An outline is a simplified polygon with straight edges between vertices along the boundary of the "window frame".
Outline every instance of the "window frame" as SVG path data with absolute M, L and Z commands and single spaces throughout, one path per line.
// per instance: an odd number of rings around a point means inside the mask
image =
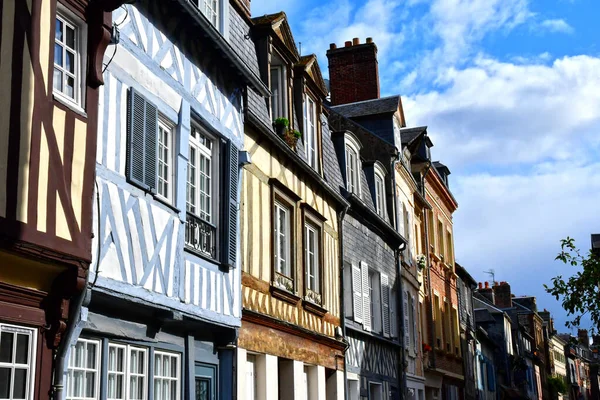
M 60 19 L 63 24 L 68 23 L 75 30 L 74 37 L 75 48 L 73 50 L 75 54 L 74 60 L 75 64 L 73 73 L 68 72 L 69 75 L 73 75 L 74 79 L 74 98 L 70 97 L 60 89 L 56 89 L 54 85 L 54 70 L 58 66 L 63 76 L 68 71 L 61 65 L 56 64 L 55 56 L 55 49 L 57 42 L 56 36 L 54 38 L 54 51 L 52 51 L 52 72 L 51 76 L 52 82 L 52 90 L 53 98 L 78 111 L 83 112 L 86 106 L 86 77 L 85 73 L 87 70 L 87 36 L 88 38 L 87 24 L 79 17 L 58 1 L 54 18 L 54 33 L 56 34 L 56 21 Z M 66 62 L 64 57 L 66 53 L 64 46 L 62 49 L 63 59 Z
M 175 392 L 176 394 L 175 399 L 169 399 L 172 400 L 180 400 L 182 396 L 181 395 L 181 390 L 182 371 L 181 364 L 182 354 L 173 352 L 167 350 L 157 349 L 152 352 L 152 359 L 151 361 L 155 367 L 156 363 L 156 356 L 165 357 L 170 357 L 172 363 L 174 358 L 176 361 L 176 375 L 175 377 L 164 375 L 157 375 L 157 371 L 156 368 L 152 368 L 152 384 L 154 388 L 156 384 L 158 378 L 162 384 L 165 380 L 175 384 Z
M 107 347 L 107 354 L 106 375 L 107 379 L 106 396 L 107 400 L 111 400 L 108 391 L 108 379 L 111 374 L 115 374 L 117 373 L 123 376 L 123 385 L 122 389 L 124 394 L 124 399 L 131 400 L 131 391 L 130 393 L 132 373 L 136 378 L 143 377 L 143 393 L 142 400 L 148 399 L 149 369 L 149 349 L 144 347 L 138 346 L 117 342 L 109 341 Z M 111 347 L 124 350 L 123 368 L 123 372 L 114 371 L 110 371 L 109 359 Z M 137 373 L 139 372 L 133 373 L 131 370 L 131 356 L 134 351 L 144 353 L 144 369 L 143 374 Z
M 304 202 L 301 206 L 303 210 L 302 217 L 302 251 L 304 286 L 304 300 L 308 301 L 321 307 L 324 307 L 324 287 L 323 283 L 324 277 L 324 225 L 325 219 L 315 210 Z M 309 276 L 307 256 L 309 250 L 307 244 L 307 231 L 309 227 L 314 230 L 316 238 L 316 255 L 315 259 L 316 263 L 315 279 L 317 280 L 317 285 L 318 291 L 309 288 Z
M 376 163 L 374 169 L 374 180 L 375 208 L 378 215 L 383 218 L 386 218 L 387 215 L 386 210 L 386 201 L 385 178 L 386 174 L 382 167 Z M 380 190 L 378 190 L 378 179 L 380 182 Z
M 170 204 L 175 204 L 176 199 L 175 196 L 176 191 L 174 186 L 177 184 L 175 171 L 176 167 L 175 159 L 175 138 L 176 126 L 162 114 L 159 111 L 158 115 L 157 126 L 157 152 L 156 156 L 157 170 L 157 178 L 156 197 Z M 161 175 L 161 170 L 160 165 L 161 161 L 165 163 L 161 158 L 161 128 L 169 133 L 168 144 L 169 145 L 168 150 L 169 150 L 167 167 L 170 169 L 165 180 Z M 168 188 L 167 193 L 165 194 L 160 193 L 160 183 L 161 179 L 167 182 Z
M 224 13 L 223 6 L 223 0 L 195 0 L 196 6 L 201 14 L 208 20 L 211 25 L 215 27 L 219 32 L 222 32 L 222 18 Z M 208 5 L 206 4 L 212 1 L 215 1 L 216 5 L 214 8 L 210 7 L 211 10 L 214 14 L 215 21 L 213 22 L 203 9 Z
M 347 191 L 355 194 L 360 197 L 362 190 L 361 179 L 362 165 L 360 157 L 360 151 L 362 147 L 360 143 L 353 135 L 346 133 L 344 142 L 345 156 L 345 163 L 346 187 Z M 348 155 L 349 151 L 355 153 L 356 157 L 356 163 L 353 175 L 350 170 L 351 164 Z M 352 175 L 353 180 L 349 179 Z
M 199 181 L 200 177 L 198 165 L 194 166 L 196 173 L 196 183 L 195 181 L 196 197 L 194 200 L 197 204 L 192 204 L 197 210 L 190 211 L 188 205 L 190 203 L 187 189 L 189 184 L 189 174 L 186 178 L 186 211 L 216 227 L 219 226 L 220 209 L 218 200 L 221 194 L 221 185 L 219 185 L 221 177 L 220 170 L 222 156 L 221 153 L 221 142 L 219 138 L 211 133 L 198 122 L 192 119 L 188 148 L 188 162 L 187 167 L 189 171 L 191 163 L 191 147 L 205 157 L 210 156 L 211 175 L 208 177 L 211 179 L 210 190 L 210 213 L 208 219 L 203 217 L 198 211 L 200 207 L 200 198 Z M 207 140 L 211 142 L 211 147 L 210 149 L 203 144 L 196 138 L 192 136 L 194 131 L 197 131 L 199 135 L 205 136 Z
M 319 102 L 306 90 L 303 97 L 304 130 L 303 134 L 306 158 L 308 164 L 318 172 L 320 167 L 319 158 L 319 145 L 318 147 L 319 139 L 319 127 L 320 125 L 318 116 L 320 115 L 318 108 Z M 310 123 L 309 115 L 312 116 L 313 120 L 312 130 L 309 130 L 309 121 Z M 312 111 L 309 114 L 309 106 L 311 102 L 314 107 Z M 314 155 L 311 159 L 311 143 L 312 145 L 312 151 L 314 151 Z
M 75 344 L 70 349 L 69 359 L 67 362 L 67 377 L 72 376 L 71 373 L 72 368 L 77 368 L 77 370 L 82 370 L 84 374 L 90 371 L 95 371 L 94 396 L 92 397 L 80 396 L 82 397 L 74 396 L 69 396 L 69 388 L 67 387 L 65 391 L 67 400 L 92 400 L 100 397 L 100 382 L 102 373 L 101 366 L 102 347 L 102 343 L 100 340 L 87 338 L 79 338 Z M 87 360 L 88 344 L 92 343 L 96 345 L 96 351 L 95 358 L 96 364 L 94 369 L 88 368 L 73 367 L 71 364 L 71 358 L 78 342 L 85 342 L 86 366 L 87 364 Z M 84 393 L 85 391 L 85 385 L 84 387 Z
M 0 362 L 0 367 L 10 369 L 11 372 L 9 384 L 9 398 L 13 398 L 14 393 L 15 369 L 26 370 L 25 399 L 30 400 L 34 399 L 35 395 L 35 380 L 37 357 L 37 342 L 38 330 L 33 328 L 12 324 L 0 323 L 0 341 L 1 339 L 1 333 L 8 332 L 13 335 L 11 362 Z M 29 339 L 28 343 L 27 362 L 26 364 L 16 362 L 18 335 L 28 335 Z
M 276 52 L 272 56 L 272 61 L 269 67 L 270 79 L 270 89 L 272 94 L 270 100 L 270 107 L 271 119 L 274 120 L 277 118 L 288 118 L 288 104 L 287 99 L 288 95 L 287 90 L 287 67 L 283 61 L 282 57 Z M 276 105 L 273 100 L 275 92 L 273 86 L 273 73 L 275 69 L 278 79 L 277 92 L 280 95 L 276 97 Z M 278 112 L 277 116 L 274 112 L 274 105 Z

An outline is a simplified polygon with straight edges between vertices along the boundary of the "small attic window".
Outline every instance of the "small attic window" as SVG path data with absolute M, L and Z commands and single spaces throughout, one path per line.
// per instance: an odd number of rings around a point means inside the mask
M 362 168 L 360 158 L 360 149 L 361 147 L 358 142 L 353 136 L 346 134 L 345 139 L 345 151 L 346 173 L 346 186 L 348 191 L 360 195 L 360 172 Z
M 271 116 L 272 120 L 279 118 L 288 118 L 287 107 L 286 85 L 287 79 L 287 75 L 285 65 L 281 58 L 275 53 L 273 53 L 270 69 L 270 79 L 271 101 Z
M 374 183 L 375 201 L 376 213 L 385 219 L 386 214 L 385 209 L 385 201 L 386 197 L 385 190 L 385 172 L 381 166 L 376 163 L 374 167 Z

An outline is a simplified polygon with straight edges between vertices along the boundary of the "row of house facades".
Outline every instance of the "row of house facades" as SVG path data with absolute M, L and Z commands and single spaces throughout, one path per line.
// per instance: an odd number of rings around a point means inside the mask
M 432 159 L 427 128 L 408 125 L 399 95 L 381 98 L 376 45 L 370 37 L 328 49 L 329 81 L 325 82 L 316 56 L 300 54 L 285 13 L 251 17 L 249 0 L 1 0 L 0 77 L 6 89 L 0 108 L 0 399 L 139 399 L 150 400 L 209 399 L 390 399 L 441 400 L 509 398 L 516 391 L 530 399 L 549 399 L 547 376 L 566 374 L 574 397 L 594 388 L 593 346 L 568 345 L 553 332 L 550 314 L 538 312 L 533 298 L 512 298 L 507 283 L 481 288 L 455 260 L 452 215 L 459 206 L 449 187 L 450 168 Z

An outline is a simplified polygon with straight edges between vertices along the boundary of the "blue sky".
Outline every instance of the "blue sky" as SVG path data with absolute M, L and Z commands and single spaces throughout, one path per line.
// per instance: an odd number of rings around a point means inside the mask
M 458 261 L 479 281 L 490 280 L 484 271 L 495 269 L 497 281 L 508 281 L 516 295 L 537 295 L 539 307 L 553 312 L 558 330 L 564 331 L 565 314 L 559 303 L 545 293 L 542 285 L 558 274 L 571 275 L 573 269 L 553 261 L 560 248 L 560 239 L 571 235 L 582 248 L 589 249 L 591 233 L 600 233 L 600 49 L 599 0 L 370 0 L 366 2 L 351 0 L 253 0 L 253 16 L 284 10 L 288 16 L 296 41 L 302 43 L 302 54 L 317 53 L 324 75 L 328 76 L 325 52 L 333 41 L 339 46 L 355 37 L 372 37 L 378 46 L 382 95 L 401 94 L 408 126 L 426 125 L 435 145 L 431 153 L 450 167 L 451 188 L 459 203 L 454 222 L 456 255 Z

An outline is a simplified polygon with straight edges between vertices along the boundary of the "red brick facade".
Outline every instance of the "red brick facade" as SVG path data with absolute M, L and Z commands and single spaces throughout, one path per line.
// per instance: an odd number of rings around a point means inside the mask
M 370 38 L 367 38 L 367 43 L 361 44 L 356 37 L 353 41 L 346 41 L 345 47 L 339 48 L 333 43 L 327 53 L 329 63 L 330 83 L 331 101 L 333 105 L 346 104 L 361 101 L 380 98 L 380 91 L 377 56 L 377 48 Z

